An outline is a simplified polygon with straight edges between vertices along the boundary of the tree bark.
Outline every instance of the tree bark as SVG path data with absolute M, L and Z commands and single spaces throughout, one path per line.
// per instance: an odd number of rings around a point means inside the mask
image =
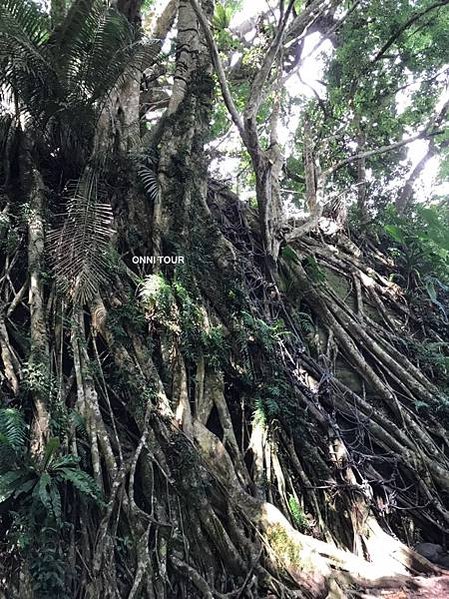
M 50 357 L 45 309 L 43 276 L 44 266 L 44 242 L 45 238 L 44 219 L 44 185 L 41 175 L 35 167 L 31 167 L 30 180 L 30 211 L 28 223 L 28 257 L 29 279 L 30 332 L 31 338 L 30 355 L 28 365 L 30 376 L 42 379 L 32 391 L 34 399 L 35 416 L 32 428 L 32 451 L 35 455 L 42 454 L 50 433 L 49 428 L 50 416 L 48 410 L 48 404 L 50 384 Z

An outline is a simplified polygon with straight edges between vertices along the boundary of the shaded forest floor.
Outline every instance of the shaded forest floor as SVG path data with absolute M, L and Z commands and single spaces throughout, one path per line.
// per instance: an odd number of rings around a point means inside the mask
M 446 599 L 449 595 L 449 576 L 443 576 L 439 577 L 433 577 L 427 578 L 417 577 L 400 589 L 396 590 L 382 590 L 375 592 L 366 592 L 358 594 L 359 599 L 369 599 L 373 597 L 385 597 L 389 599 Z

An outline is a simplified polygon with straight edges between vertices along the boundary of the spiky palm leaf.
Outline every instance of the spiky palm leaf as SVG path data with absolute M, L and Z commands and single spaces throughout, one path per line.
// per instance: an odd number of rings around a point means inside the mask
M 129 157 L 133 164 L 136 170 L 138 178 L 142 184 L 146 193 L 147 193 L 150 200 L 154 202 L 158 199 L 159 193 L 159 186 L 157 174 L 157 157 L 148 153 L 141 153 L 137 152 L 129 155 Z
M 39 7 L 39 5 L 31 0 L 2 0 L 0 7 L 0 31 L 5 32 L 12 36 L 19 38 L 26 37 L 33 46 L 38 47 L 42 46 L 48 39 L 49 35 L 49 17 Z
M 48 19 L 31 0 L 3 0 L 0 4 L 0 86 L 13 93 L 15 101 L 15 109 L 26 112 L 26 116 L 35 118 L 45 112 L 45 104 L 52 105 L 53 87 L 56 80 L 54 69 L 49 61 L 45 51 L 45 43 L 48 38 Z
M 152 201 L 156 201 L 158 197 L 159 193 L 159 185 L 156 172 L 150 167 L 144 164 L 138 166 L 138 174 L 141 180 L 145 190 L 149 197 Z
M 0 155 L 1 159 L 5 157 L 6 151 L 7 146 L 10 139 L 14 132 L 14 121 L 11 115 L 7 113 L 0 113 Z
M 155 62 L 159 52 L 159 43 L 153 40 L 137 39 L 136 33 L 123 15 L 108 6 L 101 0 L 75 0 L 66 19 L 57 30 L 50 32 L 47 18 L 31 0 L 3 0 L 0 4 L 0 86 L 12 90 L 16 104 L 15 108 L 30 119 L 35 127 L 53 135 L 57 130 L 59 136 L 53 145 L 59 147 L 62 132 L 69 129 L 72 136 L 76 136 L 80 123 L 86 122 L 91 129 L 111 92 L 136 70 L 143 70 Z M 80 110 L 83 118 L 77 118 Z
M 109 276 L 106 257 L 113 232 L 113 216 L 110 204 L 105 201 L 105 195 L 99 190 L 98 181 L 98 175 L 91 168 L 87 168 L 82 177 L 74 186 L 67 205 L 67 212 L 63 217 L 63 223 L 48 234 L 48 240 L 55 278 L 60 291 L 77 304 L 82 304 L 92 299 L 100 288 L 108 282 Z
M 85 102 L 92 102 L 102 97 L 116 85 L 118 74 L 122 72 L 126 66 L 121 59 L 121 53 L 134 42 L 133 33 L 129 25 L 122 15 L 110 8 L 100 0 L 79 0 L 73 3 L 72 8 L 61 30 L 55 32 L 49 42 L 49 46 L 53 56 L 58 65 L 60 75 L 63 80 L 68 96 L 68 103 L 77 102 L 82 98 Z
M 102 0 L 96 0 L 87 12 L 82 9 L 83 23 L 78 35 L 63 57 L 64 70 L 68 78 L 68 87 L 71 92 L 84 93 L 89 101 L 97 101 L 105 98 L 112 90 L 120 85 L 135 70 L 143 71 L 154 63 L 159 54 L 160 42 L 143 37 L 136 40 L 136 31 L 123 16 L 113 9 L 106 7 Z

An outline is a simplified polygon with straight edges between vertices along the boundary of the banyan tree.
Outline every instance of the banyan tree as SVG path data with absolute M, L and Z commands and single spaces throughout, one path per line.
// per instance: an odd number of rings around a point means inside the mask
M 0 0 L 0 597 L 7 599 L 335 598 L 448 596 L 446 543 L 449 530 L 449 210 L 447 196 L 449 9 L 447 0 L 274 0 L 263 4 L 227 0 L 170 0 L 164 4 L 138 0 Z

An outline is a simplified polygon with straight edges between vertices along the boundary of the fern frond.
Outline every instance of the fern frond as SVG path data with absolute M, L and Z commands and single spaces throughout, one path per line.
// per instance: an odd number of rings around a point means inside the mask
M 58 471 L 61 479 L 69 483 L 84 496 L 89 497 L 97 502 L 101 503 L 101 491 L 91 476 L 85 472 L 79 469 L 69 468 L 62 468 Z
M 86 424 L 86 420 L 80 413 L 73 409 L 70 413 L 70 420 L 74 427 L 78 438 L 79 437 L 84 439 L 88 438 L 87 428 Z
M 145 191 L 153 202 L 157 200 L 159 195 L 159 185 L 157 175 L 157 156 L 147 151 L 148 152 L 135 152 L 129 154 L 129 158 L 136 170 L 137 176 L 142 184 Z
M 18 472 L 13 468 L 17 466 L 23 455 L 25 449 L 27 428 L 23 416 L 18 410 L 11 408 L 0 409 L 0 480 L 6 481 L 3 477 L 12 472 Z
M 76 185 L 73 193 L 68 202 L 67 212 L 64 217 L 62 226 L 50 232 L 48 236 L 50 255 L 57 284 L 61 292 L 70 298 L 74 303 L 82 304 L 92 299 L 101 287 L 109 282 L 109 273 L 107 267 L 107 256 L 113 231 L 113 216 L 110 204 L 100 200 L 102 195 L 98 188 L 98 176 L 91 168 L 87 168 L 83 176 Z
M 18 453 L 22 451 L 24 448 L 26 440 L 26 425 L 23 416 L 18 410 L 11 408 L 0 409 L 0 445 L 6 445 Z

